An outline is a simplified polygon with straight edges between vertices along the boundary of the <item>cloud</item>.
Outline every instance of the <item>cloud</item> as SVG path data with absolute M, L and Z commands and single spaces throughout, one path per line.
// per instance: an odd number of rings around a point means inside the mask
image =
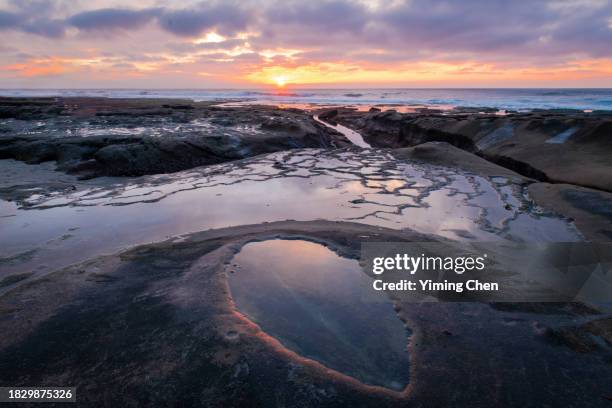
M 374 25 L 382 32 L 386 33 L 390 43 L 397 39 L 407 48 L 446 51 L 470 51 L 476 54 L 493 54 L 512 53 L 518 56 L 533 55 L 560 55 L 574 53 L 592 55 L 599 54 L 603 47 L 610 49 L 609 44 L 612 39 L 612 30 L 607 29 L 604 17 L 612 15 L 612 3 L 600 2 L 573 2 L 574 7 L 581 6 L 571 13 L 567 12 L 570 2 L 566 2 L 566 7 L 558 8 L 557 3 L 537 2 L 510 2 L 498 0 L 483 1 L 469 0 L 458 2 L 443 0 L 426 1 L 422 0 L 413 0 L 381 11 Z
M 4 29 L 17 28 L 21 22 L 22 18 L 19 14 L 7 11 L 0 10 L 0 29 Z
M 211 61 L 225 64 L 236 73 L 268 67 L 283 66 L 291 68 L 312 63 L 314 68 L 323 70 L 331 62 L 341 75 L 339 64 L 376 72 L 390 66 L 437 70 L 450 64 L 469 67 L 453 72 L 458 75 L 482 66 L 516 70 L 534 67 L 559 68 L 579 60 L 612 60 L 612 0 L 546 0 L 530 2 L 513 2 L 498 0 L 377 0 L 260 0 L 256 1 L 217 0 L 181 2 L 170 0 L 150 0 L 138 8 L 98 8 L 99 2 L 78 2 L 63 0 L 0 0 L 0 30 L 13 31 L 57 40 L 40 44 L 26 36 L 15 36 L 17 43 L 5 44 L 39 57 L 51 46 L 57 55 L 90 56 L 116 55 L 119 60 L 112 68 L 121 68 L 121 62 L 139 67 L 152 67 L 159 55 L 168 55 L 164 63 L 186 66 Z M 117 36 L 91 36 L 73 35 L 78 32 L 131 33 L 122 41 L 116 41 Z M 134 61 L 129 55 L 136 50 L 152 57 L 153 61 Z M 303 69 L 295 74 L 307 78 L 310 70 Z M 13 57 L 5 57 L 6 61 L 17 62 Z
M 178 36 L 194 37 L 199 35 L 208 30 L 215 29 L 219 34 L 226 35 L 230 35 L 246 29 L 254 16 L 253 11 L 246 7 L 244 2 L 236 2 L 226 1 L 217 3 L 205 2 L 199 4 L 199 6 L 192 9 L 184 9 L 176 10 L 166 9 L 159 18 L 159 23 L 162 28 Z
M 65 26 L 61 20 L 56 20 L 38 19 L 36 20 L 29 21 L 21 26 L 22 30 L 28 33 L 50 38 L 62 38 L 65 34 Z
M 23 63 L 18 63 L 0 67 L 0 71 L 5 71 L 5 73 L 10 73 L 18 77 L 47 77 L 60 75 L 70 71 L 70 68 L 66 61 L 60 58 L 47 58 L 43 59 L 33 59 Z
M 54 4 L 48 1 L 24 1 L 20 2 L 14 1 L 10 3 L 14 5 L 14 11 L 0 10 L 0 30 L 19 30 L 28 33 L 51 38 L 60 38 L 64 36 L 65 32 L 65 28 L 62 20 L 58 19 L 50 19 L 46 17 L 45 12 L 53 10 Z
M 325 0 L 320 2 L 306 1 L 287 1 L 281 4 L 274 5 L 267 10 L 266 17 L 268 22 L 286 25 L 291 24 L 300 25 L 307 29 L 311 29 L 322 28 L 326 29 L 327 33 L 340 30 L 345 31 L 358 32 L 362 30 L 368 21 L 369 16 L 367 10 L 363 4 L 342 0 Z
M 67 23 L 81 30 L 90 31 L 135 30 L 153 21 L 157 22 L 160 28 L 177 36 L 194 37 L 213 28 L 221 34 L 232 34 L 246 28 L 252 17 L 251 11 L 246 9 L 243 3 L 225 2 L 203 2 L 191 8 L 176 9 L 172 8 L 150 8 L 138 10 L 128 9 L 110 8 L 86 11 L 73 15 L 67 19 Z
M 67 23 L 81 30 L 89 31 L 90 30 L 98 30 L 102 31 L 119 29 L 124 30 L 130 29 L 132 30 L 140 28 L 154 19 L 161 11 L 161 9 L 151 9 L 135 10 L 125 9 L 107 8 L 79 13 L 67 19 Z
M 63 6 L 66 0 L 9 0 L 8 3 L 13 6 L 13 8 L 24 14 L 29 15 L 37 14 L 46 15 L 53 13 Z
M 149 24 L 156 24 L 162 31 L 179 37 L 194 38 L 210 31 L 229 37 L 248 30 L 259 33 L 259 38 L 251 39 L 257 48 L 308 48 L 308 51 L 323 50 L 338 51 L 344 54 L 351 49 L 365 55 L 372 49 L 385 50 L 372 55 L 384 55 L 391 60 L 402 55 L 408 57 L 424 50 L 443 54 L 450 52 L 467 52 L 491 55 L 508 53 L 532 56 L 551 56 L 575 53 L 596 57 L 611 55 L 609 45 L 612 41 L 612 2 L 604 0 L 558 0 L 531 2 L 511 2 L 499 0 L 400 0 L 372 3 L 356 0 L 287 0 L 283 2 L 263 0 L 254 3 L 243 1 L 225 0 L 203 1 L 187 7 L 172 6 L 173 2 L 163 2 L 164 6 L 138 9 L 118 8 L 86 9 L 75 14 L 61 16 L 53 15 L 70 9 L 64 0 L 31 0 L 8 3 L 13 5 L 12 10 L 0 10 L 0 30 L 11 29 L 46 37 L 59 38 L 64 37 L 67 26 L 84 31 L 135 31 Z

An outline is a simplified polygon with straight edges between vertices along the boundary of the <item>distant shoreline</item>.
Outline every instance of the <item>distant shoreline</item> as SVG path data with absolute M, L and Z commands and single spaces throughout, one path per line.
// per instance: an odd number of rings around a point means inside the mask
M 523 112 L 538 109 L 564 109 L 603 111 L 612 111 L 612 89 L 604 88 L 380 88 L 330 89 L 294 88 L 221 89 L 48 89 L 0 89 L 0 97 L 95 97 L 141 99 L 187 99 L 196 102 L 210 101 L 215 102 L 228 101 L 269 105 L 354 106 L 412 106 L 446 110 L 456 107 L 485 108 Z

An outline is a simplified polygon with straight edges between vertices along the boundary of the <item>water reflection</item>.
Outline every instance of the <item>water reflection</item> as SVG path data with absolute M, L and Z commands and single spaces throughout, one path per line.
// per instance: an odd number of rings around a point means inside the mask
M 370 277 L 363 273 L 357 261 L 341 257 L 322 245 L 302 240 L 271 240 L 246 244 L 227 269 L 231 293 L 238 310 L 255 322 L 266 332 L 276 338 L 288 348 L 303 356 L 316 360 L 331 368 L 356 378 L 365 383 L 400 390 L 409 382 L 409 363 L 407 351 L 408 338 L 406 329 L 394 311 L 392 303 L 384 293 L 372 290 Z
M 0 227 L 2 231 L 0 258 L 26 253 L 34 254 L 2 265 L 2 274 L 28 272 L 42 273 L 133 245 L 159 241 L 172 236 L 208 229 L 284 220 L 307 221 L 321 219 L 336 221 L 350 221 L 398 229 L 409 228 L 454 239 L 536 241 L 574 241 L 580 238 L 569 223 L 552 215 L 535 210 L 522 194 L 522 187 L 505 178 L 497 177 L 490 179 L 441 167 L 398 161 L 384 151 L 369 148 L 360 151 L 301 149 L 261 156 L 246 160 L 174 173 L 120 181 L 111 180 L 109 185 L 88 188 L 75 192 L 58 191 L 42 194 L 33 194 L 18 207 L 6 204 L 0 205 Z
M 206 118 L 199 118 L 181 121 L 174 118 L 150 116 L 143 124 L 141 119 L 126 118 L 121 123 L 117 123 L 115 119 L 102 116 L 95 117 L 85 120 L 68 116 L 60 116 L 49 118 L 44 121 L 37 121 L 14 119 L 8 119 L 0 121 L 0 131 L 6 133 L 12 133 L 24 136 L 33 135 L 44 135 L 51 138 L 55 137 L 132 136 L 140 136 L 165 137 L 175 135 L 185 136 L 191 134 L 199 136 L 238 135 L 257 135 L 263 132 L 258 124 L 252 123 L 240 123 L 228 124 Z
M 313 117 L 316 121 L 341 133 L 354 144 L 360 147 L 365 148 L 369 148 L 372 146 L 363 139 L 362 135 L 355 131 L 345 126 L 338 124 L 334 125 L 324 121 L 320 120 L 318 115 L 314 115 Z

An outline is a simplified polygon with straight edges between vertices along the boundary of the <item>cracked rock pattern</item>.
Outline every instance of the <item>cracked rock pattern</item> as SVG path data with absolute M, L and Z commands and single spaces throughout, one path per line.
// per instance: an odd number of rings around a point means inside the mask
M 108 179 L 112 182 L 75 189 L 65 189 L 37 192 L 2 209 L 5 231 L 14 238 L 1 251 L 7 271 L 39 264 L 48 269 L 130 246 L 206 229 L 285 220 L 315 220 L 350 221 L 397 229 L 410 228 L 423 233 L 440 235 L 452 239 L 489 241 L 503 239 L 517 241 L 579 241 L 580 235 L 569 221 L 535 207 L 524 192 L 525 186 L 514 180 L 501 177 L 484 177 L 449 168 L 419 163 L 408 163 L 395 159 L 386 150 L 366 149 L 339 149 L 335 150 L 297 149 L 224 164 L 197 168 L 177 173 L 129 179 Z M 21 262 L 18 254 L 29 253 Z

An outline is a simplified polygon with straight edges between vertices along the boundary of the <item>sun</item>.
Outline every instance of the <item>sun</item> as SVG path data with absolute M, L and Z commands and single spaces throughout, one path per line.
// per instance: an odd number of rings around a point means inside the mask
M 284 76 L 275 76 L 270 79 L 279 87 L 283 87 L 285 86 L 287 82 L 287 78 Z

